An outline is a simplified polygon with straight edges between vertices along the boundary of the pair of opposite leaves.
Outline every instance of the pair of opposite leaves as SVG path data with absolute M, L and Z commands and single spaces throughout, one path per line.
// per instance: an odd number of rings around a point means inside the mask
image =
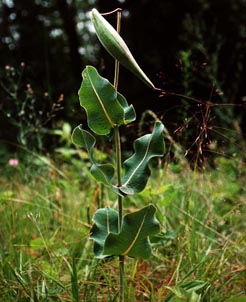
M 114 127 L 129 123 L 135 120 L 135 112 L 132 105 L 129 106 L 124 96 L 117 92 L 107 79 L 100 77 L 95 68 L 91 66 L 87 66 L 82 74 L 83 80 L 79 93 L 80 101 L 81 106 L 85 108 L 88 118 L 87 122 L 91 130 L 97 134 L 102 135 L 109 134 Z M 153 157 L 158 156 L 162 156 L 164 152 L 164 144 L 162 136 L 163 126 L 160 122 L 155 124 L 153 133 L 142 137 L 134 142 L 135 154 L 124 163 L 125 174 L 123 178 L 123 184 L 120 189 L 117 188 L 119 194 L 134 194 L 140 192 L 145 186 L 150 174 L 148 167 L 148 161 Z M 111 55 L 123 65 L 131 71 L 151 88 L 155 88 L 154 86 L 139 66 L 130 52 L 126 44 L 117 32 L 95 8 L 90 13 L 91 19 L 99 39 L 102 44 Z M 92 163 L 91 171 L 94 177 L 105 184 L 111 186 L 114 170 L 111 165 L 101 165 L 96 162 L 93 155 L 93 149 L 96 141 L 94 137 L 88 132 L 82 129 L 81 125 L 75 129 L 73 136 L 73 142 L 84 148 L 85 146 L 90 156 Z

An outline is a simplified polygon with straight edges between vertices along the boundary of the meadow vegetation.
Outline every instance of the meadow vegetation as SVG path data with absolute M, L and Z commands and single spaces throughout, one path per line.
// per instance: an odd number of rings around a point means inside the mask
M 93 247 L 89 235 L 92 215 L 99 206 L 116 207 L 116 195 L 96 182 L 89 174 L 89 164 L 82 151 L 75 150 L 75 154 L 66 158 L 59 155 L 54 159 L 28 154 L 29 162 L 21 162 L 16 166 L 10 166 L 7 162 L 2 171 L 0 201 L 1 220 L 0 237 L 0 291 L 1 301 L 115 301 L 117 297 L 118 266 L 114 257 L 103 260 L 93 259 Z M 161 161 L 152 164 L 152 177 L 144 191 L 132 197 L 127 197 L 124 206 L 134 210 L 151 203 L 157 207 L 157 216 L 161 224 L 161 232 L 151 239 L 154 251 L 153 256 L 147 261 L 131 258 L 127 259 L 125 271 L 127 276 L 126 301 L 244 301 L 246 272 L 245 263 L 246 192 L 245 185 L 245 167 L 240 158 L 217 157 L 213 168 L 206 167 L 203 172 L 191 170 L 185 163 Z M 236 300 L 237 295 L 242 300 Z
M 1 302 L 49 302 L 53 301 L 70 302 L 144 302 L 246 302 L 246 266 L 245 257 L 246 235 L 246 188 L 245 143 L 239 121 L 229 114 L 234 110 L 233 104 L 223 107 L 221 103 L 197 100 L 189 84 L 192 77 L 189 61 L 190 52 L 181 52 L 185 76 L 183 80 L 184 95 L 167 92 L 154 86 L 138 66 L 122 43 L 115 43 L 118 33 L 103 23 L 108 33 L 104 30 L 97 32 L 105 49 L 112 55 L 115 61 L 114 86 L 105 79 L 101 78 L 94 67 L 87 65 L 82 74 L 83 79 L 79 93 L 80 104 L 86 111 L 87 125 L 78 125 L 72 133 L 72 126 L 62 119 L 62 125 L 52 120 L 63 108 L 63 94 L 47 108 L 36 106 L 46 100 L 49 94 L 37 95 L 30 84 L 20 88 L 21 76 L 11 67 L 5 68 L 7 82 L 1 83 L 10 100 L 4 108 L 2 116 L 15 131 L 10 131 L 15 138 L 15 143 L 10 139 L 1 141 L 0 158 L 1 171 L 0 186 L 0 294 Z M 162 97 L 169 95 L 178 97 L 181 105 L 175 112 L 183 122 L 175 121 L 176 130 L 169 132 L 162 120 L 166 122 L 164 116 L 149 110 L 144 111 L 139 120 L 135 120 L 135 111 L 118 91 L 119 64 L 125 66 Z M 123 234 L 124 218 L 121 213 L 137 215 L 139 209 L 156 209 L 156 220 L 142 218 L 143 223 L 132 228 L 137 232 L 136 241 L 125 250 L 129 253 L 118 252 L 107 240 Z M 158 223 L 160 231 L 149 236 L 153 252 L 148 260 L 141 258 L 141 248 L 132 258 L 130 253 L 145 225 L 156 229 Z M 98 221 L 95 216 L 99 208 L 108 209 L 103 245 L 99 244 L 102 259 L 98 259 L 91 239 L 100 239 L 100 233 L 92 236 Z M 118 210 L 118 232 L 113 233 L 109 216 Z M 220 122 L 226 115 L 227 119 L 219 126 L 212 123 L 215 115 Z M 94 9 L 95 21 L 104 22 Z M 54 148 L 47 148 L 48 143 L 60 141 Z M 189 118 L 191 102 L 196 107 Z M 132 146 L 135 136 L 143 135 Z M 180 133 L 175 139 L 171 136 L 175 131 Z M 110 248 L 117 253 L 106 253 Z M 212 98 L 214 92 L 215 86 L 210 93 Z M 117 180 L 112 177 L 112 169 Z M 121 169 L 125 174 L 121 179 Z M 121 132 L 121 126 L 126 129 Z

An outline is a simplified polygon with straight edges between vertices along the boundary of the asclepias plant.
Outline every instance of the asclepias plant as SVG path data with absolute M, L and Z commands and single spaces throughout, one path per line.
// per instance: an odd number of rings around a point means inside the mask
M 124 302 L 124 262 L 126 256 L 146 259 L 150 257 L 152 253 L 150 237 L 160 231 L 160 225 L 155 215 L 157 210 L 154 205 L 150 204 L 133 212 L 123 214 L 125 196 L 137 194 L 145 188 L 151 173 L 149 166 L 150 160 L 155 157 L 163 157 L 164 151 L 163 124 L 159 121 L 155 122 L 152 133 L 143 136 L 135 140 L 133 144 L 134 153 L 122 163 L 122 157 L 120 128 L 136 120 L 136 114 L 133 106 L 128 104 L 127 100 L 118 90 L 119 64 L 123 65 L 150 87 L 155 87 L 136 62 L 125 43 L 119 34 L 120 10 L 117 10 L 117 32 L 97 10 L 93 9 L 91 13 L 91 19 L 99 39 L 102 44 L 115 60 L 115 73 L 114 84 L 103 78 L 93 66 L 86 66 L 82 73 L 82 83 L 78 93 L 80 102 L 86 113 L 89 131 L 82 125 L 77 126 L 72 133 L 72 140 L 74 144 L 87 150 L 91 163 L 90 172 L 95 179 L 113 191 L 117 195 L 118 203 L 118 209 L 107 207 L 97 209 L 93 217 L 93 222 L 89 237 L 94 241 L 94 254 L 96 258 L 119 256 L 119 301 Z M 108 163 L 98 162 L 95 155 L 96 139 L 97 135 L 113 138 L 112 142 L 115 153 L 115 160 Z

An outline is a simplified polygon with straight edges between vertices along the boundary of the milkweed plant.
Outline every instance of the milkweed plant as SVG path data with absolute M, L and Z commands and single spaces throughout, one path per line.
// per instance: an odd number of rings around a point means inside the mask
M 99 40 L 103 46 L 115 60 L 115 72 L 113 84 L 101 76 L 93 66 L 86 66 L 82 73 L 82 83 L 78 93 L 80 104 L 86 112 L 87 128 L 79 124 L 72 132 L 72 142 L 79 147 L 85 149 L 88 153 L 91 164 L 90 172 L 96 181 L 106 186 L 117 195 L 118 205 L 117 209 L 106 207 L 98 209 L 92 218 L 93 222 L 89 237 L 94 241 L 94 256 L 100 259 L 112 256 L 119 256 L 119 301 L 124 302 L 124 264 L 126 256 L 147 259 L 152 255 L 151 243 L 149 237 L 160 231 L 160 224 L 155 215 L 157 210 L 154 205 L 150 204 L 133 212 L 125 213 L 124 198 L 128 195 L 133 195 L 139 193 L 145 188 L 151 173 L 149 165 L 150 160 L 155 157 L 163 157 L 164 149 L 163 124 L 159 121 L 155 122 L 152 132 L 137 139 L 133 142 L 133 154 L 122 163 L 122 157 L 120 128 L 132 123 L 137 117 L 133 106 L 128 104 L 127 100 L 118 90 L 119 67 L 121 64 L 152 89 L 156 89 L 154 85 L 138 65 L 119 33 L 121 13 L 120 9 L 117 9 L 117 30 L 94 8 L 90 13 L 91 20 Z M 95 155 L 96 136 L 114 137 L 109 141 L 115 151 L 115 160 L 108 163 L 98 162 Z

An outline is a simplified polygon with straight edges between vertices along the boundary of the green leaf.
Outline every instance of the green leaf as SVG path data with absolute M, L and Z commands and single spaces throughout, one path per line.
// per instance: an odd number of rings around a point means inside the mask
M 201 301 L 201 294 L 199 294 L 199 292 L 203 292 L 207 290 L 210 286 L 210 285 L 207 281 L 197 280 L 191 280 L 193 281 L 183 282 L 181 284 L 171 287 L 169 286 L 165 287 L 171 291 L 171 293 L 166 298 L 166 302 L 194 302 L 192 301 L 197 302 Z
M 207 286 L 209 286 L 209 283 L 207 281 L 199 280 L 191 280 L 193 281 L 184 282 L 182 283 L 182 287 L 188 292 L 201 290 L 202 289 L 206 287 Z
M 79 91 L 79 97 L 81 106 L 85 108 L 87 115 L 87 119 L 89 128 L 94 132 L 99 135 L 104 135 L 109 134 L 112 128 L 120 125 L 124 124 L 125 113 L 124 109 L 120 103 L 117 99 L 118 94 L 113 85 L 106 79 L 100 76 L 96 69 L 91 66 L 87 66 L 82 73 L 83 79 L 82 84 Z
M 127 255 L 131 257 L 136 257 L 146 259 L 150 257 L 152 252 L 151 245 L 149 240 L 149 236 L 154 234 L 160 231 L 160 226 L 158 222 L 155 217 L 156 208 L 152 205 L 149 205 L 136 212 L 128 214 L 124 216 L 121 229 L 118 234 L 114 232 L 110 232 L 105 240 L 103 254 L 106 255 Z
M 45 243 L 43 239 L 39 237 L 30 241 L 30 248 L 33 250 L 37 250 L 45 248 Z
M 102 208 L 97 210 L 92 219 L 94 223 L 91 232 L 90 238 L 94 240 L 94 251 L 95 257 L 100 258 L 106 257 L 103 253 L 105 241 L 110 232 L 118 233 L 118 212 L 113 209 L 106 207 L 107 208 Z
M 148 134 L 138 139 L 134 143 L 134 147 L 135 153 L 128 159 L 123 163 L 125 173 L 122 179 L 122 186 L 118 189 L 124 194 L 134 194 L 142 191 L 145 187 L 147 183 L 148 179 L 150 175 L 150 170 L 148 166 L 150 159 L 154 157 L 159 157 L 163 156 L 164 152 L 163 124 L 160 122 L 156 122 L 152 134 Z
M 90 170 L 91 173 L 94 178 L 105 185 L 112 187 L 112 183 L 114 175 L 114 167 L 110 164 L 99 164 L 95 163 L 97 164 L 93 164 Z
M 152 205 L 148 205 L 139 211 L 125 215 L 123 219 L 122 226 L 120 232 L 118 226 L 118 212 L 110 208 L 98 209 L 93 218 L 94 223 L 91 232 L 90 238 L 94 240 L 94 251 L 95 257 L 100 258 L 117 255 L 127 255 L 131 257 L 147 258 L 151 256 L 152 251 L 151 248 L 151 244 L 149 240 L 149 236 L 159 232 L 161 227 L 155 217 L 156 208 Z
M 106 185 L 111 186 L 112 181 L 114 176 L 114 167 L 110 164 L 98 164 L 94 157 L 94 148 L 96 143 L 96 139 L 95 138 L 91 133 L 87 131 L 82 128 L 82 125 L 78 125 L 74 130 L 72 134 L 72 142 L 82 148 L 86 149 L 89 155 L 91 162 L 92 162 L 91 173 L 96 180 Z
M 133 106 L 131 105 L 129 106 L 125 98 L 122 94 L 118 93 L 117 95 L 117 99 L 121 105 L 124 111 L 125 116 L 124 119 L 124 123 L 127 124 L 134 121 L 136 118 L 136 114 Z
M 226 302 L 246 302 L 246 295 L 243 295 L 241 296 L 229 298 Z
M 201 296 L 199 295 L 194 291 L 189 292 L 185 290 L 181 287 L 178 286 L 170 287 L 167 286 L 167 287 L 171 292 L 172 290 L 172 299 L 169 298 L 165 301 L 176 302 L 200 302 L 201 300 Z

